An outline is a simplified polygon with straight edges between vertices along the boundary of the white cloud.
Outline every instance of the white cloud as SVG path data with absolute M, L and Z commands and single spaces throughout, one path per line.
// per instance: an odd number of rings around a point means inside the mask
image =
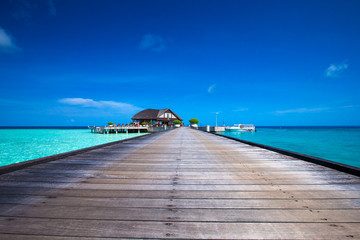
M 344 63 L 340 63 L 342 64 L 331 64 L 325 71 L 325 77 L 328 77 L 333 78 L 338 76 L 340 72 L 341 72 L 348 68 L 348 64 Z
M 152 51 L 159 52 L 166 50 L 166 42 L 164 38 L 158 35 L 151 34 L 147 34 L 143 36 L 141 41 L 139 45 L 139 48 L 142 50 L 148 50 Z
M 51 16 L 55 16 L 56 14 L 56 9 L 55 5 L 54 0 L 48 0 L 48 7 L 49 15 Z
M 300 113 L 317 112 L 321 112 L 329 110 L 331 108 L 299 108 L 297 109 L 281 110 L 275 111 L 275 114 L 281 114 L 296 113 Z
M 343 108 L 356 108 L 360 106 L 358 105 L 347 105 L 345 106 L 341 107 Z
M 118 111 L 125 112 L 135 112 L 141 110 L 142 110 L 142 108 L 135 106 L 131 104 L 119 102 L 111 101 L 96 101 L 92 99 L 76 98 L 64 98 L 59 100 L 59 102 L 65 104 L 75 106 L 98 108 L 106 108 L 117 109 Z
M 4 29 L 0 27 L 0 50 L 4 51 L 8 51 L 19 50 L 19 49 L 14 43 L 11 37 Z
M 215 90 L 216 84 L 212 84 L 214 85 L 209 86 L 207 92 L 210 94 L 214 92 Z
M 238 109 L 234 109 L 233 112 L 239 112 L 246 111 L 249 109 L 247 108 L 240 108 Z

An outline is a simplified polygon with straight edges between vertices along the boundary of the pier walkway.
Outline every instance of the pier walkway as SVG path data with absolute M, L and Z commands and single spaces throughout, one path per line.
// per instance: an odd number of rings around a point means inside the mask
M 0 176 L 0 239 L 99 239 L 103 238 L 126 239 L 140 238 L 197 239 L 360 239 L 360 178 L 324 167 L 208 133 L 186 128 L 181 128 L 170 131 L 158 133 L 46 163 L 40 164 Z

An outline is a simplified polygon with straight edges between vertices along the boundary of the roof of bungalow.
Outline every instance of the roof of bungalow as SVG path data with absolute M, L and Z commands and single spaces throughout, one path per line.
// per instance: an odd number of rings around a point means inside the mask
M 181 118 L 175 113 L 169 109 L 146 109 L 142 111 L 141 111 L 133 116 L 131 119 L 133 120 L 140 119 L 144 120 L 147 119 L 160 119 L 160 116 L 165 113 L 167 112 L 171 112 L 178 120 L 182 121 L 182 118 Z

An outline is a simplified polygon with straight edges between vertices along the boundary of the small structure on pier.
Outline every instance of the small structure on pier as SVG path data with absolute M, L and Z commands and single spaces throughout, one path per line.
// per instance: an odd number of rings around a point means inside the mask
M 145 121 L 148 125 L 151 121 L 153 125 L 159 125 L 157 126 L 165 125 L 169 125 L 167 126 L 173 125 L 173 121 L 178 120 L 182 121 L 183 119 L 181 118 L 175 113 L 169 109 L 146 109 L 134 115 L 131 119 L 135 122 L 136 121 L 141 123 Z
M 112 133 L 131 133 L 152 132 L 156 132 L 163 131 L 174 128 L 173 121 L 178 120 L 183 121 L 178 115 L 169 109 L 159 109 L 161 110 L 153 109 L 146 109 L 136 114 L 132 117 L 133 123 L 122 125 L 118 124 L 114 124 L 102 127 L 92 126 L 94 127 L 88 127 L 91 131 L 93 133 L 107 134 Z M 143 121 L 147 124 L 142 125 Z

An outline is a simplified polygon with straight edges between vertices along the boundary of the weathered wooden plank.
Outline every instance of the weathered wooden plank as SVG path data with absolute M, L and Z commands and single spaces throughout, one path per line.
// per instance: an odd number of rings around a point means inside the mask
M 239 172 L 243 173 L 252 172 L 262 172 L 270 174 L 286 174 L 290 175 L 297 174 L 307 174 L 311 176 L 316 172 L 320 172 L 320 169 L 305 168 L 303 169 L 291 169 L 289 170 L 285 168 L 272 169 L 266 170 L 266 168 L 254 168 L 254 169 L 244 166 L 244 169 L 233 171 L 234 172 Z M 31 167 L 23 170 L 27 172 L 38 173 L 44 172 L 45 173 L 51 173 L 55 174 L 65 172 L 71 173 L 71 172 L 75 173 L 79 173 L 87 171 L 99 171 L 99 169 L 93 169 L 95 170 L 87 169 L 63 169 L 51 168 L 47 169 L 43 167 Z M 110 165 L 108 169 L 100 169 L 106 172 L 120 174 L 128 172 L 130 173 L 135 171 L 112 170 Z M 324 169 L 323 170 L 321 166 L 321 171 L 325 174 L 340 175 L 336 170 L 328 169 Z M 229 171 L 218 169 L 220 170 L 212 169 L 207 169 L 207 172 L 215 173 L 221 172 L 217 174 L 222 174 L 222 172 L 227 172 Z M 152 170 L 161 174 L 167 174 L 163 170 L 155 168 Z M 136 172 L 143 173 L 149 172 L 145 169 L 143 170 L 136 170 Z M 204 169 L 194 169 L 194 172 L 203 172 Z M 186 172 L 188 171 L 186 168 Z
M 160 221 L 183 222 L 255 222 L 259 223 L 272 222 L 297 222 L 301 223 L 316 222 L 353 222 L 357 223 L 360 222 L 360 209 L 355 210 L 351 209 L 333 210 L 297 210 L 289 209 L 285 210 L 253 209 L 249 210 L 229 209 L 178 209 L 150 208 L 120 208 L 98 207 L 48 206 L 33 206 L 30 208 L 19 205 L 14 208 L 14 204 L 0 205 L 1 212 L 0 216 L 5 217 L 25 217 L 42 218 L 73 219 L 94 220 L 98 219 L 102 220 L 139 221 Z
M 221 163 L 216 163 L 211 159 L 208 158 L 204 159 L 198 159 L 195 165 L 193 158 L 187 158 L 183 156 L 179 157 L 177 156 L 173 156 L 165 158 L 163 156 L 145 157 L 141 157 L 135 158 L 128 155 L 121 158 L 121 163 L 124 163 L 132 165 L 147 164 L 170 164 L 176 162 L 180 160 L 182 164 L 190 164 L 195 166 L 200 165 L 206 164 L 213 165 L 221 165 L 234 164 L 234 165 L 246 163 L 246 164 L 257 165 L 271 164 L 275 162 L 282 164 L 287 164 L 289 165 L 294 164 L 303 166 L 306 165 L 311 165 L 311 163 L 307 162 L 297 159 L 278 159 L 250 158 L 235 158 L 231 160 L 224 159 Z M 48 163 L 53 165 L 67 163 L 71 164 L 72 163 L 94 164 L 103 163 L 113 163 L 119 161 L 119 157 L 110 157 L 98 159 L 92 156 L 81 156 L 77 155 L 70 158 L 66 158 L 56 161 Z
M 273 166 L 274 161 L 280 166 L 314 166 L 309 162 L 305 162 L 301 160 L 295 160 L 289 161 L 289 159 L 264 159 L 257 157 L 252 156 L 250 157 L 240 157 L 232 158 L 234 157 L 229 157 L 220 162 L 214 162 L 214 159 L 210 158 L 206 158 L 200 159 L 196 158 L 196 164 L 194 161 L 194 157 L 188 158 L 182 155 L 173 156 L 169 156 L 165 158 L 161 155 L 155 155 L 150 157 L 134 158 L 128 155 L 121 157 L 121 163 L 127 163 L 128 166 L 135 165 L 140 165 L 140 164 L 145 166 L 150 165 L 154 166 L 158 165 L 162 166 L 166 164 L 175 164 L 186 165 L 194 167 L 202 166 L 203 164 L 207 164 L 207 166 L 239 166 L 243 165 L 252 166 L 262 166 L 266 165 Z M 112 163 L 116 162 L 120 160 L 118 155 L 108 156 L 106 158 L 96 159 L 100 157 L 89 156 L 81 158 L 77 155 L 72 158 L 68 158 L 59 160 L 54 162 L 50 162 L 45 165 L 51 166 L 54 165 L 58 166 L 65 164 L 95 164 Z M 207 155 L 206 151 L 202 154 Z
M 60 240 L 66 240 L 75 238 L 73 237 L 65 237 L 53 236 L 43 235 L 25 234 L 6 234 L 0 233 L 0 239 L 5 240 L 25 240 L 29 239 L 34 240 L 32 239 L 43 240 L 53 240 L 51 239 Z M 83 240 L 87 240 L 92 239 L 90 240 L 98 239 L 102 239 L 100 238 L 80 238 Z
M 197 190 L 199 191 L 210 190 L 246 191 L 312 191 L 316 190 L 320 191 L 331 190 L 336 190 L 340 191 L 347 190 L 360 191 L 360 184 L 329 184 L 325 185 L 321 184 L 308 184 L 298 185 L 294 184 L 290 185 L 267 184 L 239 185 L 200 185 L 179 185 L 175 183 L 167 185 L 129 184 L 110 184 L 88 183 L 70 183 L 48 182 L 0 182 L 0 187 L 23 187 L 28 186 L 32 187 L 59 188 L 64 188 L 75 187 L 78 189 L 95 189 L 118 190 L 172 190 L 176 187 L 176 190 Z
M 311 176 L 304 176 L 284 174 L 257 173 L 257 172 L 252 173 L 230 174 L 222 174 L 214 173 L 209 176 L 201 173 L 191 174 L 186 174 L 182 172 L 178 172 L 182 175 L 177 177 L 182 180 L 204 180 L 208 181 L 219 180 L 228 180 L 230 184 L 231 181 L 246 180 L 287 180 L 289 184 L 293 181 L 295 183 L 304 181 L 304 183 L 311 182 L 317 185 L 316 181 L 327 181 L 335 183 L 338 181 L 347 181 L 343 183 L 355 183 L 359 181 L 359 178 L 346 175 L 323 174 Z M 93 178 L 100 179 L 128 179 L 167 180 L 172 178 L 175 173 L 173 174 L 162 175 L 154 173 L 149 173 L 145 172 L 140 175 L 136 173 L 110 174 L 103 171 L 99 173 L 94 172 L 82 173 L 58 173 L 56 174 L 43 172 L 40 174 L 32 172 L 20 171 L 22 172 L 15 172 L 0 176 L 0 180 L 12 180 L 20 178 L 34 179 L 39 178 L 48 178 L 52 179 L 61 178 L 80 178 L 89 179 Z
M 219 208 L 242 209 L 315 209 L 353 209 L 360 208 L 360 199 L 328 199 L 324 201 L 321 199 L 243 199 L 178 199 L 170 197 L 167 199 L 157 199 L 135 198 L 98 198 L 70 197 L 60 196 L 48 198 L 43 196 L 29 196 L 25 198 L 18 196 L 19 197 L 13 196 L 9 197 L 1 197 L 0 203 L 13 204 L 26 204 L 30 205 L 39 204 L 44 205 L 71 206 L 86 206 L 99 207 L 103 206 L 116 208 L 117 207 L 150 208 Z
M 64 176 L 40 176 L 31 174 L 31 175 L 2 178 L 1 181 L 6 182 L 6 181 L 15 182 L 36 182 L 71 183 L 88 183 L 111 184 L 135 184 L 158 185 L 172 185 L 174 182 L 172 177 L 164 179 L 146 178 L 141 178 L 129 177 L 125 178 L 121 176 L 101 176 L 80 178 L 76 177 L 71 178 Z M 327 184 L 360 184 L 359 180 L 354 178 L 322 179 L 264 179 L 263 177 L 243 179 L 181 179 L 178 177 L 175 182 L 179 185 L 255 185 L 265 184 L 290 185 L 304 185 L 308 184 L 312 185 Z
M 227 179 L 231 180 L 244 179 L 291 179 L 300 181 L 303 180 L 330 179 L 350 179 L 357 182 L 358 178 L 353 178 L 348 175 L 328 174 L 326 172 L 320 175 L 311 175 L 311 173 L 304 173 L 292 174 L 284 173 L 260 172 L 256 172 L 226 173 L 218 173 L 214 172 L 206 175 L 201 172 L 191 173 L 178 171 L 177 173 L 180 174 L 182 179 L 209 179 L 207 180 L 216 179 Z M 135 178 L 167 179 L 172 176 L 176 175 L 176 171 L 170 173 L 148 172 L 150 171 L 136 172 L 125 172 L 103 171 L 89 171 L 60 171 L 55 173 L 51 172 L 39 171 L 41 172 L 33 171 L 24 171 L 3 175 L 1 179 L 7 179 L 12 178 L 18 176 L 28 176 L 33 177 L 37 176 L 58 177 L 77 177 L 86 178 L 90 177 L 103 178 Z
M 358 233 L 358 223 L 343 223 L 339 224 L 327 223 L 304 223 L 300 224 L 292 223 L 224 223 L 172 222 L 117 221 L 103 220 L 74 220 L 27 218 L 0 218 L 3 233 L 24 234 L 30 232 L 35 235 L 60 236 L 87 237 L 137 238 L 168 238 L 172 239 L 176 238 L 189 239 L 199 238 L 200 239 L 295 239 L 345 239 L 351 235 L 353 239 L 360 237 Z
M 171 172 L 177 169 L 188 172 L 247 172 L 251 171 L 264 172 L 275 172 L 277 173 L 293 171 L 294 168 L 290 166 L 285 167 L 283 166 L 270 166 L 252 167 L 244 165 L 241 167 L 224 166 L 224 165 L 219 166 L 210 168 L 210 167 L 199 166 L 195 168 L 189 166 L 177 164 L 173 165 L 159 167 L 153 166 L 109 166 L 105 164 L 101 165 L 81 164 L 59 164 L 57 165 L 39 165 L 32 168 L 33 170 L 40 169 L 52 170 L 53 168 L 55 171 L 70 170 L 87 169 L 95 171 L 100 171 L 110 169 L 113 171 L 124 172 L 129 172 L 133 171 L 138 172 L 148 171 L 165 172 Z M 306 172 L 327 170 L 320 166 L 304 166 L 302 167 L 297 167 L 297 173 L 302 171 Z
M 201 199 L 284 199 L 288 198 L 303 199 L 353 199 L 360 198 L 360 191 L 297 191 L 285 192 L 285 194 L 281 194 L 277 191 L 217 191 L 201 191 L 193 190 L 183 191 L 175 190 L 177 191 L 170 190 L 166 191 L 154 190 L 123 190 L 119 191 L 115 190 L 93 189 L 89 190 L 85 189 L 79 189 L 73 190 L 73 188 L 55 189 L 57 188 L 44 188 L 22 187 L 0 187 L 0 196 L 20 195 L 41 196 L 55 196 L 57 195 L 75 197 L 114 198 L 152 198 L 159 199 L 164 198 L 168 199 L 171 195 L 173 198 L 188 199 L 194 199 L 192 198 Z

